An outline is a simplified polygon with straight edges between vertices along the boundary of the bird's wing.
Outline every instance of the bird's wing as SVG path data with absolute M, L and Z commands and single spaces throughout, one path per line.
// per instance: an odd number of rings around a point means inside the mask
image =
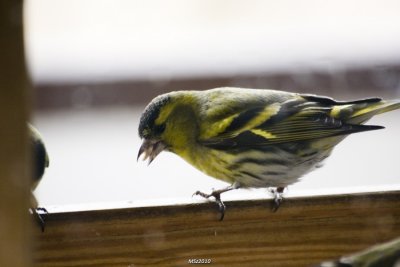
M 206 146 L 218 149 L 241 147 L 251 147 L 277 144 L 330 137 L 340 135 L 345 135 L 357 132 L 384 128 L 380 126 L 372 126 L 348 124 L 341 120 L 330 115 L 332 108 L 336 105 L 345 105 L 353 102 L 337 102 L 330 98 L 307 95 L 298 95 L 283 102 L 273 102 L 266 105 L 249 106 L 238 113 L 231 114 L 208 128 L 208 133 L 215 133 L 215 136 L 207 136 L 199 139 L 200 143 Z

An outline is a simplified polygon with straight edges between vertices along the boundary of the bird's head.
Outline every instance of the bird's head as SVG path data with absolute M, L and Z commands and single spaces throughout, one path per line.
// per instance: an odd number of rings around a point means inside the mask
M 141 115 L 138 132 L 140 137 L 143 141 L 138 154 L 138 160 L 142 154 L 144 155 L 143 160 L 149 159 L 149 164 L 156 158 L 159 153 L 165 150 L 174 152 L 179 154 L 178 150 L 188 145 L 188 136 L 191 136 L 195 130 L 193 126 L 195 119 L 193 115 L 193 94 L 187 91 L 185 92 L 173 92 L 158 96 L 149 103 Z
M 167 95 L 162 95 L 153 99 L 147 106 L 143 112 L 141 116 L 138 130 L 140 138 L 144 140 L 139 150 L 137 159 L 139 159 L 142 154 L 144 154 L 143 160 L 149 159 L 149 164 L 154 160 L 159 153 L 166 149 L 167 145 L 163 140 L 163 134 L 166 128 L 166 120 L 165 115 L 161 116 L 166 110 L 166 106 L 170 106 L 170 97 Z

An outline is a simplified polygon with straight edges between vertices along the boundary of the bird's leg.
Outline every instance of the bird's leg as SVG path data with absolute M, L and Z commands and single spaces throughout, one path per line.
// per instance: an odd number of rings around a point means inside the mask
M 34 215 L 38 224 L 41 229 L 42 232 L 44 232 L 45 228 L 45 215 L 49 214 L 48 213 L 46 209 L 41 207 L 37 207 L 39 208 L 30 208 L 30 212 Z
M 274 201 L 272 209 L 273 212 L 276 212 L 279 208 L 283 200 L 283 195 L 282 197 L 285 188 L 283 187 L 278 187 L 274 189 L 270 189 L 270 192 L 273 193 L 274 197 Z
M 199 195 L 207 199 L 211 198 L 209 197 L 214 197 L 217 204 L 218 204 L 219 210 L 221 214 L 220 221 L 222 221 L 224 217 L 225 213 L 226 207 L 222 200 L 221 199 L 220 195 L 225 192 L 239 188 L 238 184 L 234 183 L 232 185 L 222 189 L 212 191 L 211 194 L 207 194 L 200 191 L 196 191 L 193 195 Z

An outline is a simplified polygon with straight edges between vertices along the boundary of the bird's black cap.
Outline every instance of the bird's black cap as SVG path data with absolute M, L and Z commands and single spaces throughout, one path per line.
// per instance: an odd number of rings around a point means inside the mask
M 170 96 L 166 95 L 162 95 L 153 99 L 148 105 L 143 112 L 141 116 L 138 131 L 140 138 L 145 138 L 149 136 L 152 131 L 155 127 L 155 121 L 158 117 L 160 113 L 162 107 L 166 105 L 170 100 Z

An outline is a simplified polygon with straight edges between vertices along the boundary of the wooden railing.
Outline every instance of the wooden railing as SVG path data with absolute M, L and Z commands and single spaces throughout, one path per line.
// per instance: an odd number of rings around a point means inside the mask
M 122 266 L 126 267 L 147 266 L 188 266 L 197 262 L 209 262 L 214 266 L 254 266 L 291 267 L 314 266 L 322 261 L 332 259 L 364 249 L 372 245 L 390 240 L 400 235 L 400 191 L 293 198 L 286 199 L 278 212 L 272 213 L 269 205 L 272 200 L 232 201 L 226 203 L 228 208 L 224 221 L 218 221 L 218 213 L 215 203 L 203 203 L 199 204 L 73 212 L 49 214 L 45 232 L 36 234 L 35 266 L 51 267 L 62 266 Z

